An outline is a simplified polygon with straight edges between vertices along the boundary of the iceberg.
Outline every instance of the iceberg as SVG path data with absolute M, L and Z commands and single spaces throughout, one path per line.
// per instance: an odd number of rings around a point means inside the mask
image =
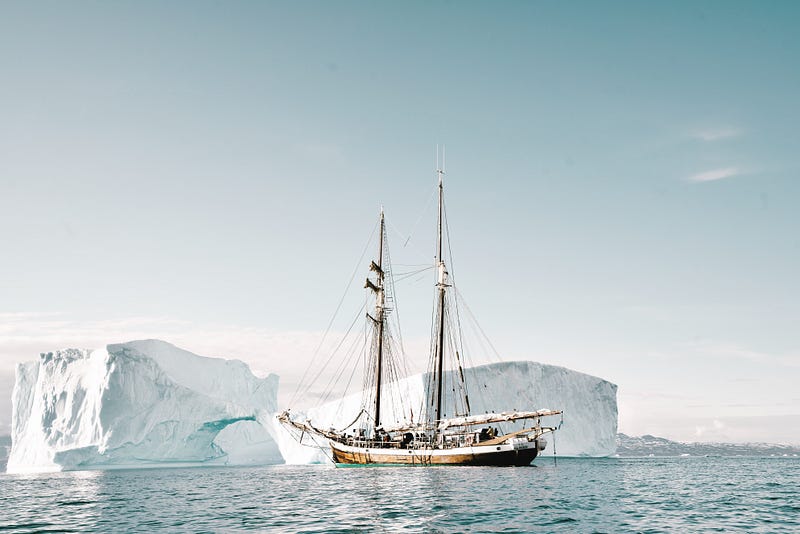
M 603 379 L 561 367 L 529 361 L 514 361 L 496 363 L 463 369 L 473 415 L 520 408 L 564 410 L 563 421 L 558 431 L 547 435 L 549 444 L 543 455 L 553 454 L 554 450 L 561 456 L 574 456 L 603 457 L 615 454 L 617 431 L 617 386 Z M 389 427 L 406 423 L 403 413 L 413 408 L 418 415 L 429 379 L 429 373 L 421 373 L 384 386 L 382 392 L 381 414 L 384 426 Z M 330 463 L 328 448 L 324 442 L 315 443 L 313 436 L 303 435 L 301 443 L 274 418 L 273 426 L 280 451 L 287 464 Z M 333 428 L 340 430 L 347 428 L 361 409 L 362 393 L 359 392 L 291 416 L 308 419 L 318 428 Z M 457 384 L 455 372 L 446 372 L 445 384 Z M 443 410 L 446 416 L 452 416 L 453 406 L 445 404 Z M 508 431 L 519 428 L 520 424 L 503 426 L 503 430 Z M 542 420 L 543 424 L 559 424 L 558 420 Z
M 164 466 L 226 465 L 245 465 L 278 463 L 282 461 L 270 420 L 276 409 L 278 377 L 256 378 L 244 362 L 199 356 L 157 339 L 108 345 L 98 350 L 69 349 L 41 354 L 39 360 L 18 365 L 12 399 L 12 444 L 7 467 L 9 473 Z

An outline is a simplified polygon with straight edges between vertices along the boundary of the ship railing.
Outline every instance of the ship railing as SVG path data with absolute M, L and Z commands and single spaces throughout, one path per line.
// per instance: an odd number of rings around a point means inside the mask
M 374 439 L 368 439 L 356 436 L 340 436 L 335 440 L 346 445 L 362 448 L 389 449 L 426 449 L 435 448 L 434 443 L 430 438 L 426 439 L 416 439 L 409 442 L 405 443 L 397 439 L 386 440 Z

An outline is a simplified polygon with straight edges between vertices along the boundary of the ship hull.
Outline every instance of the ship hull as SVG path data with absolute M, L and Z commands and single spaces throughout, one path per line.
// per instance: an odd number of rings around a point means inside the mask
M 330 441 L 334 463 L 344 465 L 387 465 L 410 466 L 456 465 L 471 466 L 527 466 L 536 458 L 539 449 L 536 441 L 510 444 L 483 446 L 460 447 L 448 449 L 424 449 L 370 448 L 354 446 Z

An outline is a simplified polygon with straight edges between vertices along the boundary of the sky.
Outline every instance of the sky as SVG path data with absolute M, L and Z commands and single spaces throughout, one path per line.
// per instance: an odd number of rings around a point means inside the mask
M 460 290 L 503 360 L 531 359 L 587 372 L 618 384 L 619 431 L 689 441 L 764 441 L 800 444 L 800 209 L 800 67 L 800 5 L 795 2 L 195 2 L 3 2 L 0 27 L 0 434 L 9 432 L 14 366 L 48 350 L 158 337 L 203 355 L 243 359 L 258 374 L 279 373 L 284 401 L 316 349 L 384 205 L 393 259 L 404 266 L 423 265 L 434 261 L 435 146 L 446 145 L 446 198 L 454 271 Z M 412 278 L 397 289 L 407 353 L 421 372 L 427 359 L 432 280 Z M 490 355 L 475 354 L 474 364 L 491 361 Z

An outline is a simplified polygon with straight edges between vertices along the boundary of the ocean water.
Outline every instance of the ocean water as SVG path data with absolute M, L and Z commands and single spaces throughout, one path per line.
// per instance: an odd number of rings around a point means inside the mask
M 78 472 L 37 475 L 0 475 L 0 532 L 63 531 L 142 532 L 226 532 L 249 531 L 288 532 L 614 532 L 800 532 L 800 458 L 717 458 L 559 459 L 557 465 L 546 456 L 529 467 L 337 468 L 322 466 L 275 466 L 255 468 L 203 468 Z

